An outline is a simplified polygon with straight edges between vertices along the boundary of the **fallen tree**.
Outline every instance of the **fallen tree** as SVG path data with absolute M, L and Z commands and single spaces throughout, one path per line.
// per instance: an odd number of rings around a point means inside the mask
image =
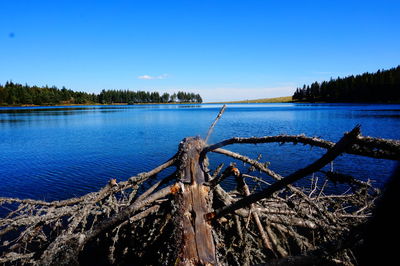
M 173 265 L 207 265 L 218 264 L 241 265 L 261 264 L 268 265 L 308 264 L 357 265 L 357 246 L 362 242 L 364 226 L 370 217 L 377 198 L 381 193 L 368 181 L 363 181 L 330 170 L 326 171 L 321 169 L 343 153 L 382 159 L 400 160 L 400 141 L 361 136 L 359 125 L 346 134 L 336 143 L 313 137 L 284 135 L 255 138 L 232 138 L 209 146 L 206 141 L 226 107 L 223 107 L 212 125 L 205 140 L 198 137 L 184 139 L 180 144 L 177 152 L 172 158 L 149 172 L 139 174 L 121 182 L 112 179 L 103 189 L 77 198 L 50 202 L 28 199 L 0 198 L 0 206 L 9 210 L 7 216 L 0 218 L 0 263 L 7 265 L 68 265 L 91 264 L 148 265 L 152 264 Z M 273 171 L 260 161 L 222 148 L 230 144 L 299 143 L 326 149 L 326 153 L 319 159 L 287 176 L 283 176 Z M 208 169 L 207 155 L 211 152 L 222 154 L 250 165 L 249 169 L 242 171 L 233 163 L 225 168 L 221 165 L 212 171 Z M 235 177 L 237 188 L 227 192 L 220 184 L 229 176 Z M 338 182 L 346 184 L 348 189 L 338 194 L 327 193 L 328 188 Z M 176 170 L 164 179 L 154 178 L 157 174 L 172 166 Z M 298 186 L 296 181 L 313 175 L 309 186 Z M 272 185 L 259 176 L 252 173 L 259 172 L 276 180 Z M 140 187 L 148 187 L 144 192 L 138 193 Z M 264 189 L 257 189 L 257 184 L 264 184 Z M 256 186 L 250 189 L 248 179 Z

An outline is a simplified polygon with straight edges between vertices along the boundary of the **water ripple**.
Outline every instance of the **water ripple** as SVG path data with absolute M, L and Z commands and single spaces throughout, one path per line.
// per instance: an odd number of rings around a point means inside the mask
M 179 143 L 184 137 L 200 135 L 204 136 L 222 105 L 205 105 L 192 106 L 156 105 L 117 107 L 110 106 L 100 107 L 8 108 L 0 108 L 0 196 L 56 200 L 82 195 L 97 190 L 106 185 L 110 178 L 124 180 L 141 172 L 148 171 L 169 159 L 176 152 Z M 238 105 L 230 104 L 211 137 L 211 142 L 215 142 L 235 136 L 243 137 L 286 134 L 299 134 L 304 133 L 309 136 L 321 136 L 326 139 L 336 141 L 356 124 L 362 124 L 362 133 L 366 135 L 396 139 L 400 139 L 400 105 L 330 105 L 256 104 Z M 285 176 L 305 166 L 322 154 L 323 150 L 300 145 L 287 145 L 268 144 L 264 145 L 235 145 L 228 148 L 255 158 L 261 153 L 263 160 L 271 163 L 271 168 Z M 395 163 L 346 155 L 335 160 L 335 169 L 364 179 L 372 178 L 382 185 L 391 173 Z M 223 156 L 210 154 L 211 168 L 216 167 L 216 160 L 229 164 L 232 160 Z M 233 188 L 236 184 L 232 178 L 224 181 L 224 186 Z M 237 163 L 242 171 L 247 171 L 247 166 Z

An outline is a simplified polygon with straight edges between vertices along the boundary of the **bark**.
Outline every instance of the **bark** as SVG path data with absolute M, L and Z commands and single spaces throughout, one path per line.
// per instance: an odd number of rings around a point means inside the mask
M 204 141 L 198 138 L 187 138 L 180 146 L 179 158 L 181 165 L 179 176 L 181 181 L 185 183 L 182 190 L 175 194 L 175 200 L 178 204 L 178 209 L 177 213 L 174 217 L 174 223 L 176 226 L 174 234 L 174 240 L 181 245 L 177 249 L 177 256 L 176 263 L 180 265 L 201 265 L 216 264 L 215 247 L 210 224 L 207 223 L 205 215 L 211 210 L 208 196 L 210 188 L 204 185 L 208 180 L 208 176 L 203 170 L 203 162 L 201 161 L 200 154 L 204 146 Z

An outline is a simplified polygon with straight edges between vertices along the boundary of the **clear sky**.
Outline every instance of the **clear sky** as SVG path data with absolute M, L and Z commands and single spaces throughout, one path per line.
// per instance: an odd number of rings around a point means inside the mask
M 266 1 L 231 1 L 150 1 L 84 1 L 60 0 L 42 1 L 0 0 L 0 83 L 4 84 L 7 80 L 30 85 L 65 87 L 80 91 L 99 92 L 103 89 L 124 89 L 169 92 L 180 90 L 200 93 L 205 101 L 253 99 L 292 95 L 296 87 L 316 81 L 328 80 L 332 77 L 371 72 L 400 65 L 400 0 L 326 1 Z

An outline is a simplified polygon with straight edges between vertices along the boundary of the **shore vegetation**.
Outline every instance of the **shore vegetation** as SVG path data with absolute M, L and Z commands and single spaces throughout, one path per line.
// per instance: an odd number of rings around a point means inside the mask
M 400 102 L 400 66 L 386 70 L 379 70 L 374 73 L 364 73 L 356 76 L 352 75 L 344 78 L 339 77 L 335 79 L 332 78 L 328 81 L 318 82 L 316 81 L 310 85 L 305 85 L 301 88 L 297 88 L 293 96 L 293 100 L 297 101 L 314 102 L 369 102 L 392 103 L 396 103 Z
M 0 106 L 31 105 L 63 105 L 86 104 L 126 104 L 149 103 L 202 103 L 203 99 L 200 95 L 190 92 L 179 91 L 176 93 L 170 94 L 166 92 L 162 94 L 157 92 L 122 90 L 102 90 L 99 94 L 76 91 L 63 87 L 60 89 L 55 86 L 50 87 L 46 85 L 44 87 L 24 85 L 10 81 L 7 81 L 4 86 L 0 84 Z

